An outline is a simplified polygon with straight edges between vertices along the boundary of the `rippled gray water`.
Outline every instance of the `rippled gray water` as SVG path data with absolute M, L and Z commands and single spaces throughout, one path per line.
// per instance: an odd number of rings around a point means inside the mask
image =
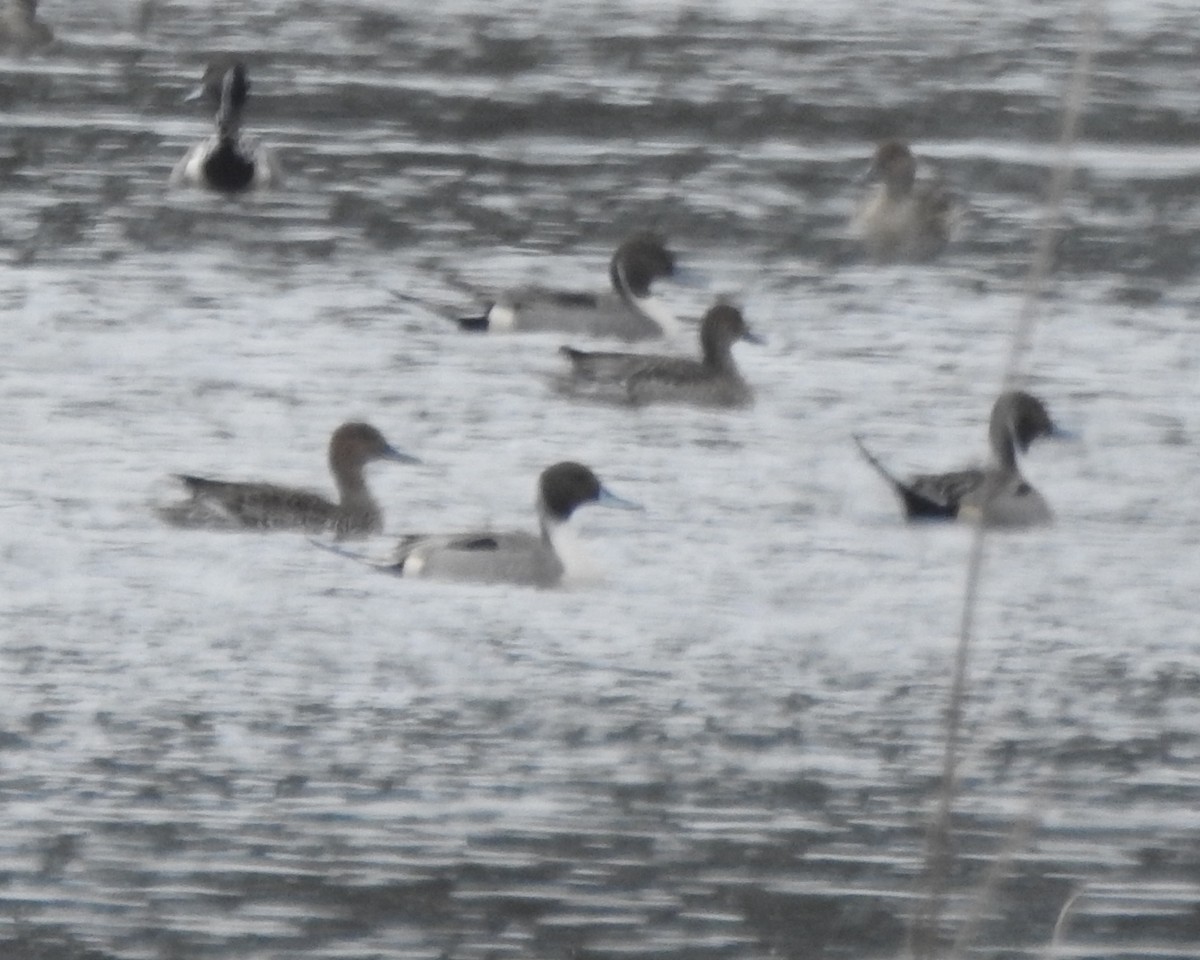
M 902 948 L 940 759 L 941 721 L 969 538 L 963 530 L 910 529 L 848 441 L 859 430 L 898 467 L 951 467 L 978 455 L 1019 300 L 1076 30 L 1066 5 L 1037 4 L 625 4 L 197 3 L 71 5 L 42 3 L 62 41 L 46 54 L 0 60 L 0 273 L 5 593 L 0 740 L 0 956 L 52 960 L 168 958 L 891 957 Z M 1054 530 L 993 538 L 980 605 L 951 913 L 958 918 L 1019 820 L 1037 819 L 972 943 L 978 956 L 1036 956 L 1066 899 L 1082 888 L 1063 939 L 1072 957 L 1195 957 L 1200 950 L 1200 659 L 1195 642 L 1200 545 L 1196 306 L 1200 285 L 1200 26 L 1190 5 L 1129 3 L 1109 10 L 1054 277 L 1029 360 L 1033 386 L 1082 440 L 1036 450 L 1027 469 L 1061 517 Z M 166 474 L 180 469 L 323 485 L 328 432 L 350 417 L 368 419 L 426 463 L 372 472 L 391 530 L 528 523 L 535 474 L 554 459 L 581 458 L 647 512 L 580 518 L 606 579 L 561 593 L 454 587 L 377 577 L 294 538 L 183 533 L 159 527 L 148 506 Z M 632 228 L 658 226 L 711 285 L 667 294 L 692 317 L 718 292 L 734 294 L 769 346 L 738 348 L 759 404 L 736 414 L 574 406 L 549 391 L 559 336 L 463 337 L 446 321 L 509 279 L 602 286 L 608 250 Z M 874 140 L 907 136 L 971 202 L 964 241 L 934 267 L 876 269 L 857 261 L 843 230 Z M 248 125 L 281 153 L 289 189 L 241 201 L 165 192 L 167 172 L 208 119 L 179 100 L 213 52 L 244 55 L 254 84 Z

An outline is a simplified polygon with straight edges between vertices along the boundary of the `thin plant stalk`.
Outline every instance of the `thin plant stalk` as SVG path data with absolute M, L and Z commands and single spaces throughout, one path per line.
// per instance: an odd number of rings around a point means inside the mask
M 952 856 L 951 815 L 957 788 L 963 733 L 964 708 L 969 686 L 968 671 L 971 640 L 986 551 L 987 531 L 984 508 L 976 518 L 967 561 L 963 602 L 945 719 L 946 729 L 939 796 L 927 836 L 923 873 L 927 895 L 909 931 L 909 953 L 920 960 L 937 957 L 939 934 L 945 909 Z M 1062 121 L 1057 154 L 1037 232 L 1035 248 L 1002 377 L 1002 391 L 1014 388 L 1021 380 L 1022 362 L 1030 347 L 1037 317 L 1037 307 L 1051 267 L 1066 195 L 1074 169 L 1072 150 L 1078 135 L 1101 24 L 1100 10 L 1094 0 L 1085 0 L 1080 15 L 1080 43 L 1064 96 Z M 978 903 L 954 943 L 951 956 L 961 955 L 969 938 L 974 935 L 985 904 Z M 991 882 L 984 884 L 981 893 L 991 898 L 1016 848 L 1010 842 L 1005 856 L 998 859 Z M 1023 844 L 1033 825 L 1017 826 Z

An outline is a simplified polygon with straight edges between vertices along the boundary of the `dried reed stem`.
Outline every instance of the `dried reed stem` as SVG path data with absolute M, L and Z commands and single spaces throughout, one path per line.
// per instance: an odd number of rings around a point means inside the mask
M 945 721 L 946 729 L 940 790 L 937 805 L 927 835 L 923 877 L 926 887 L 925 900 L 910 928 L 909 954 L 920 959 L 936 957 L 940 927 L 944 915 L 951 858 L 951 814 L 956 791 L 961 750 L 963 714 L 968 687 L 969 652 L 983 567 L 987 531 L 981 510 L 976 520 L 968 557 L 964 596 Z M 1052 265 L 1065 197 L 1074 169 L 1071 150 L 1077 138 L 1102 19 L 1095 0 L 1084 0 L 1080 15 L 1080 42 L 1064 96 L 1062 123 L 1055 163 L 1038 227 L 1035 248 L 1002 377 L 1002 392 L 1020 383 L 1023 358 L 1029 348 L 1037 316 L 1037 306 Z M 991 899 L 1017 847 L 1010 841 L 1004 855 L 998 858 L 979 894 Z M 952 957 L 958 954 L 977 927 L 987 901 L 976 897 L 976 905 L 952 947 Z M 1030 822 L 1013 832 L 1023 843 L 1034 825 Z
M 1085 885 L 1074 892 L 1063 905 L 1057 918 L 1050 943 L 1044 952 L 1042 956 L 1048 960 L 1057 955 L 1059 946 L 1066 931 L 1068 921 L 1077 903 L 1085 894 L 1087 890 Z

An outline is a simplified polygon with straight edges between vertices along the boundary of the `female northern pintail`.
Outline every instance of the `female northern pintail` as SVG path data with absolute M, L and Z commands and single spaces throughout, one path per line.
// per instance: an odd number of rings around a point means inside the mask
M 188 183 L 229 194 L 276 185 L 281 179 L 278 166 L 271 152 L 255 142 L 240 136 L 241 116 L 250 86 L 245 66 L 240 61 L 227 65 L 213 63 L 208 66 L 199 87 L 186 99 L 203 99 L 216 108 L 216 133 L 190 149 L 174 168 L 170 182 L 175 185 Z
M 676 273 L 675 257 L 662 238 L 652 232 L 639 232 L 626 239 L 612 255 L 609 272 L 612 292 L 601 294 L 570 292 L 536 288 L 518 289 L 501 294 L 481 316 L 461 318 L 457 321 L 464 330 L 495 332 L 563 330 L 598 336 L 609 336 L 632 340 L 677 335 L 681 326 L 669 308 L 652 294 L 651 286 L 656 280 L 674 277 Z
M 568 522 L 578 507 L 591 503 L 625 509 L 642 509 L 638 505 L 611 494 L 590 469 L 576 462 L 561 462 L 545 469 L 539 479 L 537 505 L 540 533 L 536 535 L 521 531 L 483 531 L 434 536 L 418 535 L 402 538 L 392 558 L 382 562 L 368 561 L 376 568 L 394 575 L 487 583 L 506 583 L 549 588 L 580 573 L 581 557 Z M 367 559 L 353 554 L 346 554 L 359 559 Z
M 379 533 L 382 528 L 382 512 L 368 490 L 364 475 L 365 465 L 376 460 L 390 460 L 403 463 L 418 463 L 417 459 L 392 447 L 375 427 L 362 422 L 348 422 L 337 428 L 329 441 L 328 460 L 340 497 L 336 503 L 314 492 L 266 483 L 222 481 L 189 475 L 176 475 L 192 495 L 190 499 L 162 507 L 158 513 L 167 522 L 178 527 L 232 530 L 295 530 L 313 533 L 332 532 L 339 540 Z
M 738 370 L 732 354 L 732 346 L 738 339 L 761 344 L 761 339 L 750 331 L 739 309 L 724 303 L 712 306 L 703 319 L 700 328 L 701 358 L 610 352 L 588 352 L 565 346 L 559 350 L 572 364 L 571 378 L 563 385 L 568 393 L 585 392 L 592 387 L 604 388 L 620 387 L 622 400 L 638 405 L 654 403 L 681 403 L 715 407 L 749 406 L 753 401 L 753 392 Z
M 989 438 L 993 461 L 986 467 L 939 474 L 913 476 L 906 481 L 898 480 L 868 451 L 859 437 L 854 438 L 862 454 L 899 495 L 908 519 L 930 519 L 937 520 L 974 519 L 981 513 L 984 524 L 999 527 L 1031 526 L 1048 523 L 1054 518 L 1045 498 L 1020 474 L 1016 452 L 1024 453 L 1035 439 L 1063 434 L 1052 420 L 1042 401 L 1025 391 L 1010 391 L 1000 395 L 993 406 L 989 429 Z
M 37 0 L 7 0 L 0 11 L 0 46 L 22 51 L 29 51 L 46 46 L 53 41 L 53 32 L 49 26 L 37 19 Z
M 876 182 L 861 204 L 852 226 L 870 258 L 881 262 L 929 260 L 941 253 L 950 240 L 958 219 L 958 211 L 954 200 L 939 181 L 917 181 L 917 162 L 907 144 L 895 139 L 880 144 L 866 176 Z

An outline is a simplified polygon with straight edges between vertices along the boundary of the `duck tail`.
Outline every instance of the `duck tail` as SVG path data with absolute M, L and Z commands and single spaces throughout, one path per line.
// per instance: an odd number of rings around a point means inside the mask
M 951 518 L 955 516 L 955 511 L 944 503 L 940 503 L 923 494 L 911 484 L 899 479 L 886 468 L 866 447 L 860 435 L 854 433 L 852 437 L 859 451 L 866 460 L 896 493 L 900 497 L 907 519 L 930 518 Z
M 187 474 L 173 474 L 172 476 L 181 484 L 192 497 L 196 499 L 215 496 L 224 481 L 210 479 L 210 478 Z
M 482 315 L 455 318 L 458 324 L 460 329 L 469 332 L 486 332 L 489 327 L 489 313 L 485 311 Z
M 565 345 L 559 348 L 559 353 L 568 360 L 571 370 L 569 375 L 573 384 L 577 386 L 585 382 L 599 381 L 604 379 L 602 375 L 603 355 Z
M 880 475 L 888 484 L 897 489 L 903 489 L 906 485 L 891 473 L 870 451 L 864 443 L 860 434 L 853 434 L 852 438 L 860 453 L 864 458 Z
M 406 556 L 401 556 L 397 558 L 380 558 L 372 557 L 360 552 L 349 549 L 337 543 L 315 537 L 308 537 L 309 542 L 314 546 L 325 551 L 351 560 L 380 572 L 402 575 Z
M 363 554 L 346 548 L 336 543 L 315 537 L 308 537 L 309 543 L 320 549 L 333 554 L 351 559 L 364 564 L 371 564 L 370 558 Z

